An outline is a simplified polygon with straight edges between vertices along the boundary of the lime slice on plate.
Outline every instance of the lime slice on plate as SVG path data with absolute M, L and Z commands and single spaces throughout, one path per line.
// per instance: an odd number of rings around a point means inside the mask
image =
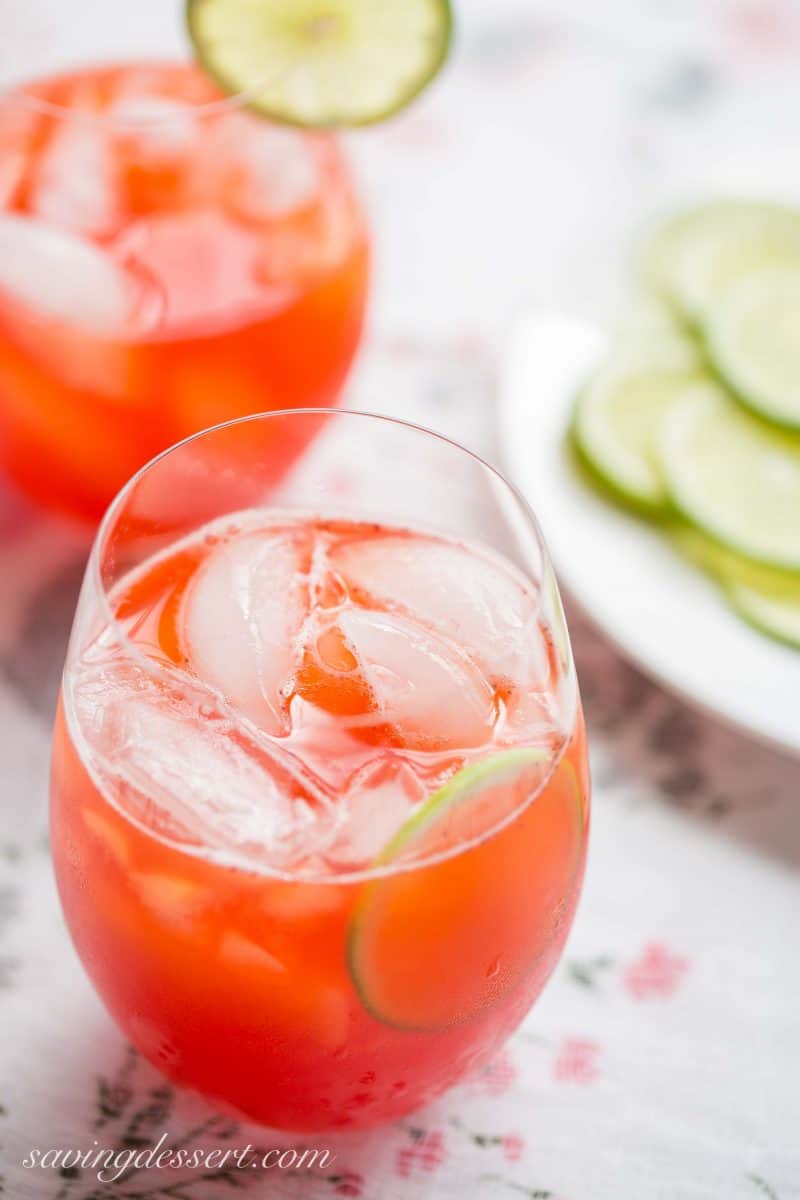
M 576 875 L 582 861 L 585 820 L 579 784 L 572 764 L 563 758 L 548 779 L 552 755 L 539 749 L 514 749 L 465 768 L 427 800 L 394 837 L 376 864 L 395 869 L 367 883 L 351 920 L 348 941 L 348 963 L 353 982 L 365 1007 L 379 1021 L 402 1029 L 427 1030 L 446 1028 L 478 1016 L 526 975 L 540 968 L 543 984 L 554 963 L 548 955 L 575 891 Z
M 447 54 L 452 28 L 450 0 L 188 0 L 187 17 L 189 31 L 199 62 L 226 91 L 245 96 L 250 107 L 277 121 L 309 127 L 358 126 L 380 121 L 407 105 L 437 74 Z
M 758 591 L 771 592 L 800 589 L 800 573 L 793 571 L 764 565 L 742 556 L 723 544 L 710 538 L 698 528 L 681 522 L 677 522 L 670 527 L 670 540 L 682 554 L 725 586 L 732 583 L 738 583 Z
M 761 632 L 792 647 L 800 649 L 800 586 L 790 590 L 765 592 L 742 583 L 731 582 L 726 589 L 727 596 L 732 607 L 749 623 Z
M 721 200 L 686 212 L 669 221 L 653 239 L 646 255 L 646 273 L 651 283 L 677 306 L 689 321 L 701 323 L 724 288 L 740 275 L 765 267 L 793 263 L 800 269 L 800 212 L 776 204 L 742 200 Z
M 691 384 L 665 415 L 658 444 L 665 483 L 674 506 L 710 537 L 753 561 L 785 570 L 800 570 L 800 438 L 767 426 L 734 403 L 720 387 L 710 383 Z
M 726 547 L 710 540 L 699 530 L 679 524 L 672 531 L 672 540 L 680 551 L 716 579 L 732 608 L 742 617 L 761 632 L 800 649 L 800 575 L 764 566 L 743 558 Z
M 740 400 L 765 418 L 800 430 L 800 270 L 772 269 L 744 275 L 724 291 L 709 315 L 706 325 L 706 344 L 710 359 Z
M 665 413 L 687 384 L 700 370 L 698 354 L 692 343 L 676 334 L 659 330 L 650 333 L 630 346 L 619 345 L 606 364 L 582 392 L 577 401 L 572 426 L 573 442 L 583 462 L 617 498 L 649 516 L 660 516 L 665 508 L 667 499 L 657 453 L 658 432 Z
M 636 289 L 631 305 L 618 322 L 612 344 L 612 353 L 619 349 L 624 352 L 632 346 L 639 347 L 658 343 L 660 338 L 681 337 L 685 338 L 685 325 L 673 306 L 662 296 L 642 287 Z

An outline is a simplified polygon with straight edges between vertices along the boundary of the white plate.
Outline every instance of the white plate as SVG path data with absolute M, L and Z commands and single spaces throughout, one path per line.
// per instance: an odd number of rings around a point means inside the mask
M 560 582 L 598 626 L 638 667 L 685 699 L 752 734 L 794 754 L 800 754 L 800 654 L 759 634 L 729 611 L 714 585 L 673 551 L 665 538 L 642 522 L 605 502 L 578 478 L 565 450 L 565 435 L 576 391 L 603 353 L 606 339 L 596 328 L 567 317 L 530 313 L 517 322 L 503 367 L 499 410 L 501 447 L 508 472 L 534 508 L 543 529 Z

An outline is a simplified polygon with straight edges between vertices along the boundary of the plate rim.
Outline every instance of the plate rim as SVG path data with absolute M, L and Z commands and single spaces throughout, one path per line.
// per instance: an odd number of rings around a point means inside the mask
M 565 373 L 570 370 L 578 385 L 601 355 L 608 339 L 597 325 L 546 310 L 529 310 L 518 317 L 507 340 L 501 364 L 497 411 L 498 445 L 501 467 L 531 506 L 538 521 L 541 517 L 535 496 L 531 496 L 523 473 L 519 469 L 519 448 L 522 422 L 520 397 L 523 391 L 530 392 L 525 386 L 526 354 L 529 350 L 532 330 L 538 326 L 539 337 L 549 323 L 556 336 L 570 333 L 575 337 L 576 352 L 572 363 L 564 363 Z M 684 677 L 661 664 L 654 663 L 640 647 L 626 643 L 601 611 L 588 601 L 569 564 L 552 545 L 546 525 L 542 531 L 559 582 L 570 601 L 619 654 L 651 680 L 703 715 L 719 722 L 730 731 L 744 734 L 771 750 L 800 762 L 800 735 L 794 740 L 734 712 L 688 686 Z M 558 405 L 558 429 L 565 458 L 567 453 L 566 436 L 575 388 L 568 391 L 565 386 Z M 545 441 L 551 446 L 553 437 L 549 424 L 543 432 Z M 573 482 L 576 488 L 581 484 L 576 476 Z M 653 532 L 643 527 L 643 532 Z

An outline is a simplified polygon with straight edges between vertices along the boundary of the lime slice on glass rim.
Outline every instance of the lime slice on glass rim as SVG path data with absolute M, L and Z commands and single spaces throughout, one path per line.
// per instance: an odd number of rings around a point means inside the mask
M 273 120 L 306 127 L 325 128 L 361 126 L 381 121 L 406 106 L 437 74 L 446 57 L 451 39 L 452 17 L 449 0 L 187 0 L 187 24 L 199 63 L 226 92 L 243 95 L 250 108 Z
M 800 266 L 796 269 L 766 269 L 744 275 L 725 290 L 709 314 L 705 327 L 706 348 L 711 362 L 740 401 L 765 419 L 800 431 Z
M 665 415 L 659 440 L 660 458 L 667 490 L 676 509 L 691 523 L 699 527 L 710 539 L 757 563 L 789 572 L 800 570 L 800 438 L 777 429 L 750 415 L 714 383 L 691 384 Z
M 352 917 L 348 934 L 348 967 L 355 987 L 366 1009 L 381 1023 L 408 1030 L 446 1029 L 480 1015 L 540 962 L 553 966 L 547 954 L 580 866 L 585 817 L 577 775 L 570 761 L 563 757 L 548 777 L 553 755 L 545 750 L 527 748 L 504 751 L 463 769 L 433 795 L 406 821 L 374 865 L 393 869 L 367 882 Z

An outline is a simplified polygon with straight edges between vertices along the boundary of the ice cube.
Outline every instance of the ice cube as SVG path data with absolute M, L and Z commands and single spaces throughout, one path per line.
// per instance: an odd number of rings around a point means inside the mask
M 193 880 L 158 872 L 132 872 L 128 878 L 146 908 L 163 923 L 171 926 L 193 928 L 198 917 L 213 907 L 215 897 L 211 889 Z
M 244 534 L 221 545 L 211 553 L 188 590 L 183 609 L 183 629 L 192 669 L 255 723 L 273 735 L 285 733 L 288 727 L 288 702 L 284 693 L 295 666 L 294 646 L 308 607 L 308 581 L 309 548 L 300 534 L 255 532 Z
M 200 210 L 143 217 L 131 225 L 115 242 L 114 251 L 119 261 L 140 269 L 158 283 L 164 294 L 165 319 L 172 329 L 213 322 L 230 326 L 257 313 L 262 316 L 268 307 L 285 303 L 287 294 L 268 289 L 258 276 L 260 245 L 251 233 L 238 227 L 221 212 Z
M 349 782 L 344 798 L 346 812 L 341 830 L 325 857 L 328 862 L 337 869 L 352 868 L 369 864 L 376 858 L 427 795 L 426 789 L 410 765 L 402 760 L 391 757 L 371 762 L 356 772 Z
M 493 692 L 480 671 L 469 658 L 455 646 L 413 621 L 395 614 L 352 608 L 339 613 L 338 624 L 374 697 L 381 718 L 394 726 L 409 746 L 439 748 L 477 746 L 491 737 L 495 712 Z
M 503 718 L 498 729 L 499 740 L 506 744 L 517 744 L 540 747 L 553 754 L 563 741 L 564 715 L 561 711 L 558 697 L 549 690 L 535 691 L 523 689 L 513 689 L 505 702 Z
M 60 121 L 50 140 L 40 153 L 34 169 L 29 206 L 32 213 L 45 222 L 91 237 L 100 237 L 112 234 L 121 222 L 121 209 L 111 143 L 108 132 L 100 125 L 88 120 Z
M 268 862 L 276 866 L 288 866 L 329 843 L 335 831 L 335 813 L 331 799 L 303 766 L 253 730 L 242 726 L 224 704 L 186 674 L 98 656 L 96 661 L 84 663 L 72 682 L 71 697 L 87 757 L 105 792 L 136 821 L 154 832 L 184 844 L 199 846 L 226 859 Z
M 229 930 L 224 934 L 220 946 L 220 952 L 223 958 L 236 965 L 250 969 L 265 970 L 282 975 L 287 975 L 287 968 L 283 963 L 260 944 L 234 930 Z
M 219 128 L 225 146 L 224 163 L 226 177 L 224 201 L 235 215 L 252 221 L 266 221 L 284 218 L 314 202 L 319 188 L 319 170 L 310 137 L 295 130 L 278 128 L 241 114 L 236 114 Z
M 277 222 L 263 227 L 261 242 L 262 255 L 258 270 L 259 278 L 273 287 L 282 283 L 296 286 L 312 280 L 343 262 L 359 235 L 359 218 L 351 198 L 331 192 L 326 194 L 324 204 L 313 210 L 311 219 L 294 222 Z
M 27 163 L 27 156 L 24 151 L 15 150 L 0 143 L 0 209 L 8 208 L 13 205 L 18 191 L 24 177 Z
M 0 291 L 5 291 L 35 312 L 60 319 L 110 337 L 124 332 L 131 322 L 139 323 L 139 313 L 142 303 L 142 286 L 100 248 L 71 233 L 16 214 L 1 214 L 0 219 Z
M 33 144 L 39 124 L 44 119 L 41 114 L 25 105 L 7 101 L 0 108 L 0 209 L 12 208 L 33 161 Z
M 108 109 L 108 116 L 116 122 L 117 137 L 125 146 L 126 154 L 133 154 L 141 163 L 156 163 L 187 157 L 193 150 L 198 132 L 199 118 L 194 106 L 173 99 L 155 95 L 131 95 L 120 98 Z
M 503 677 L 528 684 L 546 682 L 548 675 L 547 657 L 537 619 L 538 598 L 532 585 L 477 549 L 463 547 L 431 537 L 400 534 L 342 542 L 332 553 L 332 562 L 366 600 L 403 610 L 431 629 L 449 637 L 479 662 L 490 678 Z
M 114 817 L 105 815 L 94 808 L 87 807 L 82 810 L 83 820 L 92 837 L 100 846 L 100 854 L 97 853 L 97 844 L 93 843 L 91 848 L 96 862 L 99 856 L 106 853 L 114 860 L 115 864 L 126 872 L 130 869 L 131 851 L 130 842 Z

